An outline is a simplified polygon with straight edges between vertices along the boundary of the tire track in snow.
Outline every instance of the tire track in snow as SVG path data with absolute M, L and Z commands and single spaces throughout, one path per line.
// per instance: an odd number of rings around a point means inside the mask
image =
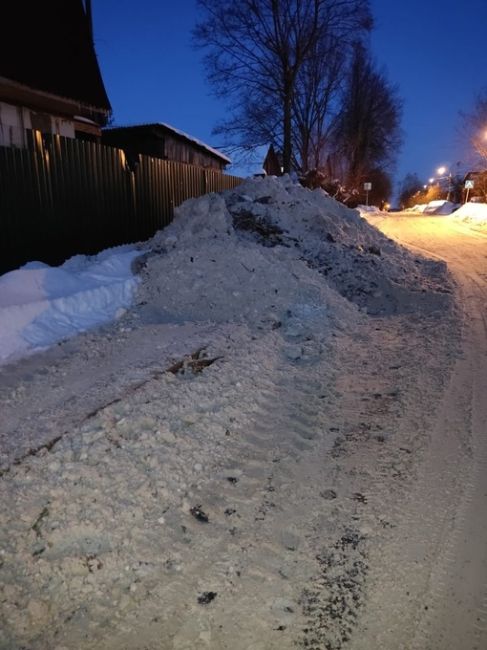
M 112 404 L 52 448 L 48 454 L 29 458 L 3 478 L 12 487 L 9 533 L 8 573 L 4 577 L 17 583 L 15 596 L 21 609 L 10 608 L 3 629 L 12 647 L 26 643 L 35 650 L 60 643 L 71 649 L 136 647 L 159 648 L 292 648 L 300 615 L 297 598 L 310 570 L 305 537 L 309 516 L 303 507 L 301 522 L 296 515 L 297 503 L 309 504 L 307 484 L 300 488 L 304 460 L 319 441 L 312 436 L 325 432 L 323 402 L 316 393 L 321 373 L 329 377 L 329 369 L 321 365 L 291 364 L 280 356 L 280 344 L 265 351 L 270 368 L 258 368 L 251 360 L 267 342 L 252 342 L 244 337 L 238 342 L 246 349 L 230 350 L 224 338 L 212 343 L 218 351 L 225 349 L 226 374 L 217 365 L 190 379 L 161 376 L 146 383 L 119 403 Z M 217 593 L 219 606 L 206 611 L 196 599 L 205 590 Z M 32 618 L 25 629 L 22 615 L 25 610 L 42 614 L 45 624 L 41 630 Z M 208 524 L 195 521 L 189 509 L 198 504 L 209 516 Z M 39 539 L 33 539 L 31 526 L 41 508 L 47 513 L 39 527 Z M 27 475 L 38 487 L 34 496 L 24 482 Z M 17 579 L 20 571 L 25 575 L 22 588 Z M 55 575 L 56 596 L 49 591 Z M 82 527 L 73 526 L 74 521 L 84 522 Z
M 485 514 L 487 507 L 487 443 L 486 436 L 487 409 L 484 393 L 487 382 L 487 332 L 485 308 L 487 301 L 487 292 L 484 283 L 480 282 L 477 275 L 469 273 L 463 288 L 464 295 L 468 295 L 466 304 L 470 305 L 469 315 L 471 324 L 468 332 L 470 389 L 470 424 L 471 461 L 464 483 L 464 493 L 453 521 L 450 533 L 434 568 L 431 581 L 436 607 L 432 607 L 424 617 L 419 628 L 415 647 L 422 648 L 424 644 L 453 650 L 459 647 L 475 650 L 481 650 L 487 642 L 487 518 Z
M 447 231 L 443 239 L 433 240 L 424 219 L 410 222 L 413 233 L 406 231 L 405 237 L 426 252 L 429 245 L 450 264 L 457 276 L 463 297 L 464 312 L 464 356 L 460 358 L 443 401 L 423 464 L 419 468 L 418 481 L 406 503 L 397 502 L 395 513 L 398 525 L 380 551 L 380 566 L 365 614 L 360 623 L 359 636 L 350 648 L 403 648 L 408 650 L 483 649 L 487 642 L 486 608 L 487 596 L 487 503 L 487 454 L 485 434 L 486 410 L 484 392 L 487 381 L 485 312 L 486 298 L 485 283 L 473 269 L 484 265 L 485 240 L 471 235 L 465 240 L 449 239 Z M 393 233 L 397 223 L 391 221 Z M 439 221 L 431 225 L 438 229 Z

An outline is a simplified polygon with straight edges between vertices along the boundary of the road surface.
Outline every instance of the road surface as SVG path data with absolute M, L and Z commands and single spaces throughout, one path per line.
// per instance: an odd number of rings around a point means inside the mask
M 370 575 L 375 577 L 374 587 L 369 590 L 367 601 L 350 647 L 355 649 L 480 650 L 487 648 L 487 268 L 487 237 L 445 217 L 414 217 L 404 214 L 371 219 L 386 235 L 416 250 L 445 260 L 456 280 L 463 321 L 462 351 L 451 373 L 439 407 L 430 426 L 430 438 L 417 471 L 417 478 L 406 500 L 396 506 L 398 515 L 394 534 L 387 542 L 377 546 L 374 560 L 370 560 Z

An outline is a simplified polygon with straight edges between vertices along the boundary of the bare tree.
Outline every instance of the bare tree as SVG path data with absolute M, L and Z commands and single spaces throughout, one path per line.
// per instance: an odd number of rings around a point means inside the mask
M 294 164 L 296 168 L 305 173 L 312 169 L 321 170 L 325 167 L 326 157 L 329 152 L 328 144 L 337 110 L 337 102 L 341 89 L 341 83 L 347 61 L 346 44 L 341 44 L 331 35 L 316 44 L 316 54 L 304 63 L 297 78 L 293 102 L 293 134 Z
M 384 72 L 378 71 L 367 50 L 361 43 L 357 43 L 347 80 L 343 101 L 343 108 L 336 125 L 335 138 L 337 152 L 341 155 L 346 171 L 345 181 L 349 187 L 358 187 L 373 169 L 390 169 L 394 163 L 401 144 L 401 135 L 400 124 L 402 112 L 402 104 L 398 96 L 397 89 L 388 81 Z
M 487 165 L 487 86 L 478 94 L 474 102 L 473 109 L 468 113 L 461 113 L 464 131 L 465 131 L 478 160 L 482 165 Z
M 339 43 L 339 37 L 372 27 L 368 0 L 238 0 L 198 0 L 201 17 L 194 31 L 195 43 L 206 50 L 205 64 L 209 80 L 218 95 L 232 101 L 232 116 L 216 130 L 245 146 L 271 144 L 282 150 L 284 171 L 290 171 L 293 157 L 293 113 L 302 68 L 324 51 L 317 45 L 331 34 L 335 34 L 335 43 Z M 310 120 L 300 115 L 301 124 Z

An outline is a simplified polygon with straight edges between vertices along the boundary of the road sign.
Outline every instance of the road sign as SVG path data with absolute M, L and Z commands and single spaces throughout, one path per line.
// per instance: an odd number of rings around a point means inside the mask
M 364 185 L 364 190 L 366 191 L 370 191 L 372 188 L 372 183 L 370 182 L 365 182 Z
M 474 187 L 474 181 L 472 180 L 466 180 L 465 183 L 465 189 L 473 189 Z

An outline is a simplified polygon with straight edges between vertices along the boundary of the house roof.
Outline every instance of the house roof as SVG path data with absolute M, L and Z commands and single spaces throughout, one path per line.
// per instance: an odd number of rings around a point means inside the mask
M 464 177 L 464 180 L 468 180 L 473 179 L 473 178 L 478 176 L 482 176 L 485 174 L 487 174 L 487 170 L 474 170 L 467 172 Z
M 122 132 L 142 133 L 153 132 L 164 134 L 167 133 L 189 142 L 210 154 L 228 163 L 232 163 L 231 159 L 221 152 L 215 149 L 196 138 L 170 125 L 161 122 L 136 125 L 106 128 L 102 131 L 111 133 Z
M 84 105 L 109 113 L 111 108 L 101 75 L 91 36 L 91 25 L 82 0 L 24 0 L 4 3 L 0 12 L 3 26 L 0 42 L 0 76 L 31 88 L 61 97 L 75 100 Z

